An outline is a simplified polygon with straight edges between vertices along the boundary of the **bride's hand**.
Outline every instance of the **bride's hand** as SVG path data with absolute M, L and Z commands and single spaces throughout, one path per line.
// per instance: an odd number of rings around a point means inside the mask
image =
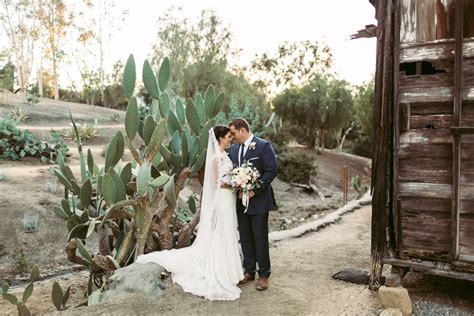
M 221 188 L 230 189 L 232 189 L 232 187 L 228 184 L 222 181 L 221 182 Z

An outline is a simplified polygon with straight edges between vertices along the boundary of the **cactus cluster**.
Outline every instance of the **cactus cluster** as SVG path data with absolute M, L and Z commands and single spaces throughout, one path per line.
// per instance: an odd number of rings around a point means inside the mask
M 20 301 L 14 294 L 8 293 L 9 289 L 9 284 L 5 282 L 0 290 L 2 297 L 10 303 L 16 305 L 17 309 L 18 315 L 23 316 L 28 316 L 31 314 L 29 310 L 26 305 L 27 300 L 31 297 L 34 289 L 34 282 L 38 280 L 40 274 L 38 266 L 35 266 L 32 270 L 30 274 L 29 282 L 24 291 Z
M 140 119 L 135 95 L 136 69 L 132 54 L 128 59 L 124 70 L 123 89 L 129 100 L 125 117 L 125 135 L 119 130 L 106 145 L 104 166 L 97 166 L 90 150 L 84 156 L 78 129 L 71 115 L 72 122 L 80 158 L 80 178 L 76 178 L 69 166 L 65 164 L 62 156 L 58 155 L 58 168 L 50 170 L 65 187 L 65 194 L 60 204 L 52 208 L 55 214 L 66 222 L 68 233 L 67 255 L 70 261 L 87 266 L 91 272 L 87 294 L 92 294 L 92 283 L 101 288 L 103 275 L 133 262 L 136 256 L 146 252 L 177 247 L 189 242 L 192 233 L 200 217 L 194 202 L 188 202 L 193 206 L 194 218 L 178 227 L 171 222 L 177 217 L 176 205 L 178 196 L 188 178 L 201 172 L 205 161 L 209 130 L 215 123 L 215 118 L 223 106 L 224 96 L 222 92 L 217 94 L 212 84 L 202 96 L 199 92 L 194 99 L 172 101 L 166 89 L 170 75 L 170 62 L 167 57 L 163 60 L 159 71 L 155 74 L 147 60 L 143 66 L 143 84 L 153 100 L 149 113 L 144 119 Z M 85 240 L 97 232 L 99 239 L 99 251 L 95 252 L 87 249 Z M 127 162 L 121 160 L 126 148 L 131 152 L 133 159 Z

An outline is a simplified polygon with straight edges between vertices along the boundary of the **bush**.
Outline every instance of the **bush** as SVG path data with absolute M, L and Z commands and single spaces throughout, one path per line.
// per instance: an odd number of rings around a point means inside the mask
M 23 132 L 16 127 L 17 122 L 9 117 L 0 117 L 0 159 L 19 160 L 23 157 L 28 156 L 36 157 L 40 158 L 42 162 L 49 162 L 54 163 L 57 157 L 58 152 L 62 153 L 63 157 L 67 156 L 68 149 L 60 137 L 53 133 L 51 143 L 44 141 L 40 142 L 36 140 L 33 134 L 27 130 Z
M 279 169 L 278 175 L 281 180 L 289 182 L 304 183 L 304 184 L 309 183 L 311 176 L 316 176 L 316 167 L 314 163 L 315 158 L 303 152 L 286 152 L 286 153 L 278 155 L 278 159 Z
M 271 142 L 275 152 L 278 154 L 282 154 L 287 151 L 287 146 L 289 142 L 289 141 L 293 139 L 293 137 L 290 132 L 286 129 L 280 129 L 276 134 L 272 127 L 267 127 L 265 128 L 264 128 L 261 136 L 265 139 Z

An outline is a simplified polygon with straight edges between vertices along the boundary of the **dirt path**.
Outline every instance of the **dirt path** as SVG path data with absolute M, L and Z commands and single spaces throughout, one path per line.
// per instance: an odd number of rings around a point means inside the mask
M 371 206 L 366 206 L 350 214 L 345 215 L 341 221 L 319 231 L 297 239 L 291 239 L 275 243 L 271 248 L 272 268 L 273 272 L 269 290 L 260 293 L 254 289 L 254 283 L 242 286 L 243 291 L 240 299 L 232 302 L 211 302 L 185 293 L 176 285 L 165 290 L 163 299 L 157 301 L 139 294 L 132 294 L 124 299 L 118 299 L 114 302 L 103 303 L 99 305 L 67 312 L 63 315 L 119 314 L 123 315 L 136 314 L 169 313 L 181 315 L 188 314 L 251 314 L 260 315 L 283 314 L 314 314 L 329 315 L 344 314 L 353 315 L 372 314 L 381 308 L 376 293 L 369 290 L 366 286 L 349 284 L 331 278 L 332 274 L 349 266 L 365 270 L 369 263 L 370 220 Z

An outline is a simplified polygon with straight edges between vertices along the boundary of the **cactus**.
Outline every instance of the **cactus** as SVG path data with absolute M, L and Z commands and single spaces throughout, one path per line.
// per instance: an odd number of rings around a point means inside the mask
M 178 218 L 177 197 L 187 179 L 201 171 L 205 161 L 209 130 L 215 123 L 215 118 L 223 106 L 223 92 L 216 95 L 215 88 L 211 85 L 203 97 L 198 92 L 194 100 L 190 99 L 184 104 L 181 99 L 171 99 L 166 90 L 170 74 L 170 63 L 168 58 L 164 59 L 156 76 L 147 60 L 143 65 L 143 82 L 153 101 L 147 116 L 141 119 L 134 94 L 136 77 L 134 57 L 130 55 L 124 71 L 123 88 L 129 100 L 125 116 L 125 136 L 119 131 L 109 141 L 105 150 L 105 163 L 103 167 L 97 165 L 91 152 L 85 158 L 82 152 L 81 139 L 72 115 L 71 120 L 78 147 L 81 165 L 81 178 L 77 179 L 62 158 L 58 156 L 58 168 L 51 171 L 65 188 L 65 195 L 60 204 L 53 207 L 54 214 L 65 222 L 69 232 L 66 249 L 69 261 L 89 267 L 90 275 L 88 294 L 96 293 L 92 288 L 92 282 L 100 289 L 103 284 L 103 276 L 134 261 L 137 255 L 156 250 L 173 248 L 178 246 L 173 235 L 180 228 L 178 238 L 180 245 L 190 243 L 190 237 L 199 220 L 194 199 L 191 203 L 193 219 L 184 221 L 180 227 L 173 225 L 173 218 Z M 99 238 L 99 252 L 87 249 L 86 240 L 95 232 Z M 133 158 L 129 163 L 121 161 L 126 145 Z M 57 293 L 56 307 L 60 306 L 61 299 Z
M 361 178 L 358 176 L 360 175 L 354 175 L 351 180 L 351 184 L 354 190 L 358 192 L 358 199 L 362 197 L 368 190 L 368 187 L 364 185 L 363 184 Z
M 17 307 L 18 315 L 23 316 L 30 315 L 30 312 L 26 305 L 27 301 L 31 295 L 34 289 L 34 283 L 39 277 L 39 269 L 36 265 L 32 270 L 30 274 L 29 282 L 24 291 L 20 301 L 15 295 L 8 293 L 9 287 L 9 283 L 4 283 L 0 291 L 3 298 L 9 302 Z

